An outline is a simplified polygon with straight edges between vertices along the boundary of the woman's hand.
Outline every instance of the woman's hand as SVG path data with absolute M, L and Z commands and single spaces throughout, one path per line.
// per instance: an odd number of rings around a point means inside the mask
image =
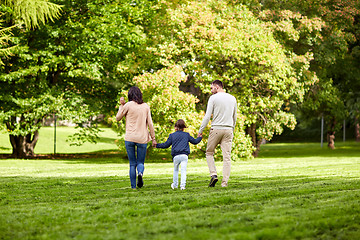
M 126 102 L 125 101 L 124 97 L 120 97 L 120 103 L 121 105 L 125 105 Z
M 155 139 L 153 140 L 152 141 L 152 147 L 156 148 L 157 143 Z

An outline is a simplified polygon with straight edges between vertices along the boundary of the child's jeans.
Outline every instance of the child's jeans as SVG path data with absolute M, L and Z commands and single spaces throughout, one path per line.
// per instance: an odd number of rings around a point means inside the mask
M 186 154 L 180 154 L 182 155 L 178 155 L 173 158 L 174 165 L 173 182 L 174 187 L 177 188 L 178 186 L 178 181 L 179 167 L 181 163 L 181 181 L 180 186 L 181 188 L 185 188 L 186 182 L 186 171 L 187 167 L 188 157 Z

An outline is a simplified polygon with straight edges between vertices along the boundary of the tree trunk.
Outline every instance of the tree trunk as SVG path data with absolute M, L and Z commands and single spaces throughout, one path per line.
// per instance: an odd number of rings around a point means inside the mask
M 252 145 L 257 149 L 251 154 L 255 157 L 257 157 L 260 150 L 260 146 L 261 146 L 262 139 L 257 139 L 256 132 L 256 124 L 251 124 L 251 126 L 247 128 L 247 130 L 246 131 L 248 135 L 250 135 L 252 141 Z
M 358 118 L 356 118 L 355 121 L 355 137 L 357 142 L 360 142 L 360 126 Z
M 259 139 L 258 141 L 257 139 L 256 146 L 255 145 L 256 149 L 253 153 L 254 158 L 255 157 L 258 157 L 259 151 L 260 153 L 260 148 L 262 144 L 262 139 Z
M 14 158 L 25 158 L 26 156 L 26 152 L 23 142 L 24 144 L 24 138 L 23 136 L 19 136 L 9 135 L 10 139 L 10 142 L 12 146 L 12 154 Z
M 37 143 L 39 136 L 39 134 L 37 130 L 33 135 L 29 134 L 26 136 L 20 136 L 10 135 L 10 141 L 13 149 L 12 154 L 14 158 L 26 158 L 33 157 L 34 155 L 34 149 Z

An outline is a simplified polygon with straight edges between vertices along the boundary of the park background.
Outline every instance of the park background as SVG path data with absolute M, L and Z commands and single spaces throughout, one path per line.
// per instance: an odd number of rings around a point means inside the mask
M 136 1 L 106 1 L 88 0 L 70 1 L 0 0 L 1 21 L 0 42 L 0 182 L 0 239 L 173 239 L 177 238 L 202 239 L 213 237 L 223 239 L 356 239 L 360 236 L 359 197 L 359 109 L 360 69 L 359 26 L 360 0 L 265 1 L 249 0 L 201 1 L 152 0 Z M 228 188 L 207 189 L 208 171 L 204 158 L 208 129 L 204 133 L 204 141 L 192 148 L 189 165 L 188 189 L 183 192 L 170 190 L 172 166 L 169 150 L 157 150 L 149 146 L 146 162 L 145 187 L 133 193 L 129 188 L 128 165 L 123 143 L 124 121 L 115 122 L 119 96 L 126 96 L 130 86 L 140 86 L 145 101 L 150 105 L 158 142 L 165 141 L 177 119 L 183 118 L 189 126 L 188 131 L 195 136 L 202 119 L 210 93 L 209 85 L 215 78 L 223 81 L 227 92 L 235 96 L 238 102 L 238 119 L 234 134 L 232 157 L 232 178 Z M 217 166 L 221 174 L 221 153 L 219 149 Z

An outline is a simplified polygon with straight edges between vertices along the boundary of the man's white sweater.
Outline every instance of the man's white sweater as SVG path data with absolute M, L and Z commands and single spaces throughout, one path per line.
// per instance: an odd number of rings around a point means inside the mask
M 228 93 L 223 92 L 219 92 L 209 97 L 206 113 L 202 123 L 199 130 L 201 134 L 209 122 L 212 114 L 211 127 L 215 129 L 234 129 L 236 123 L 237 111 L 237 105 L 236 98 Z

